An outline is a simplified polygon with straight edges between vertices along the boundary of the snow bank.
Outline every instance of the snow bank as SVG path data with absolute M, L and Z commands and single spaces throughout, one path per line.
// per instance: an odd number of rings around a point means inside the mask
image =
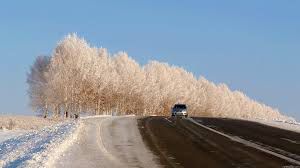
M 80 131 L 82 130 L 83 124 L 80 122 L 77 126 L 77 128 L 73 130 L 75 131 L 69 135 L 62 143 L 58 144 L 54 144 L 51 149 L 47 152 L 44 153 L 48 154 L 47 153 L 49 154 L 48 158 L 45 163 L 45 167 L 49 167 L 50 168 L 54 167 L 55 162 L 61 157 L 59 156 L 63 156 L 66 150 L 75 143 L 78 142 L 78 139 Z
M 261 120 L 255 119 L 257 120 L 252 119 L 254 120 L 248 120 L 251 121 L 256 122 L 270 126 L 278 128 L 287 130 L 296 132 L 300 133 L 300 123 L 293 121 L 281 121 L 277 120 L 273 121 L 267 120 Z
M 84 119 L 97 118 L 105 117 L 109 117 L 112 115 L 93 115 L 89 116 L 81 117 L 79 118 Z
M 76 135 L 77 134 L 71 135 L 75 133 L 80 124 L 75 121 L 69 121 L 67 122 L 58 124 L 54 126 L 50 126 L 38 131 L 31 131 L 20 136 L 10 139 L 0 143 L 0 167 L 45 167 L 46 163 L 50 160 L 55 160 L 53 155 L 58 154 L 58 155 L 72 142 Z M 57 148 L 60 151 L 55 152 Z
M 40 129 L 44 127 L 54 125 L 59 123 L 63 120 L 55 119 L 45 119 L 40 117 L 32 116 L 21 116 L 5 115 L 1 115 L 0 118 L 0 129 L 16 129 L 29 130 L 33 130 Z

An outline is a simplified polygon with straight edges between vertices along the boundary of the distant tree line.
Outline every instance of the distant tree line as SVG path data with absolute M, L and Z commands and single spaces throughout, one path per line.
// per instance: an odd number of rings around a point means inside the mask
M 29 93 L 31 107 L 36 111 L 42 113 L 44 117 L 51 115 L 56 117 L 63 116 L 67 117 L 71 114 L 78 114 L 81 112 L 89 112 L 95 114 L 110 114 L 115 112 L 121 115 L 126 114 L 132 114 L 144 116 L 149 115 L 169 115 L 171 107 L 176 103 L 184 103 L 188 105 L 189 109 L 189 115 L 194 116 L 228 117 L 235 118 L 251 118 L 276 119 L 283 120 L 287 118 L 279 113 L 278 110 L 257 102 L 249 98 L 239 91 L 232 91 L 224 84 L 215 84 L 202 77 L 198 79 L 194 77 L 192 73 L 188 72 L 182 68 L 155 61 L 151 61 L 146 66 L 141 66 L 124 52 L 120 52 L 112 55 L 104 48 L 91 47 L 85 40 L 78 37 L 74 34 L 70 34 L 58 43 L 51 56 L 41 56 L 37 57 L 28 74 L 27 81 L 29 85 L 28 93 Z

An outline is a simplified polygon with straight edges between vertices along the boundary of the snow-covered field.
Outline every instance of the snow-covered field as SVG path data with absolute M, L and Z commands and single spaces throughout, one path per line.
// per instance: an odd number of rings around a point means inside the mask
M 21 135 L 4 141 L 0 143 L 0 167 L 10 168 L 11 167 L 50 167 L 55 160 L 62 152 L 66 148 L 76 141 L 77 134 L 76 130 L 80 127 L 80 122 L 72 121 L 66 121 L 68 122 L 58 124 L 53 126 L 46 127 L 40 130 L 30 131 Z
M 1 143 L 7 140 L 15 137 L 20 136 L 23 134 L 28 133 L 32 131 L 41 129 L 48 126 L 57 125 L 55 124 L 61 123 L 62 120 L 58 119 L 45 119 L 40 117 L 32 116 L 27 116 L 5 115 L 1 115 L 0 118 L 0 143 Z
M 26 130 L 3 130 L 1 131 L 0 132 L 0 143 L 4 141 L 12 138 L 23 134 L 24 133 L 29 132 Z
M 11 127 L 11 129 L 31 130 L 41 129 L 41 128 L 52 125 L 57 124 L 62 121 L 58 119 L 45 119 L 41 117 L 31 116 L 22 116 L 4 115 L 0 115 L 0 129 L 10 129 L 9 127 Z

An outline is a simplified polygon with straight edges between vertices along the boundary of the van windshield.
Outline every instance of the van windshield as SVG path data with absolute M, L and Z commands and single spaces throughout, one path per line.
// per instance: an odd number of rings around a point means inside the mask
M 173 107 L 176 109 L 186 109 L 187 108 L 186 105 L 182 104 L 177 104 Z

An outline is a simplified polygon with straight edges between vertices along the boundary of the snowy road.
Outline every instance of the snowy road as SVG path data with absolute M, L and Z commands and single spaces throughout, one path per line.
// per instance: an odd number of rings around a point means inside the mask
M 82 121 L 83 126 L 81 130 L 80 130 L 78 142 L 71 146 L 57 162 L 55 167 L 90 167 L 88 168 L 99 167 L 109 168 L 116 167 L 159 167 L 158 162 L 154 155 L 147 148 L 144 144 L 138 129 L 136 117 L 131 116 L 127 116 L 123 117 L 102 117 L 85 119 Z

